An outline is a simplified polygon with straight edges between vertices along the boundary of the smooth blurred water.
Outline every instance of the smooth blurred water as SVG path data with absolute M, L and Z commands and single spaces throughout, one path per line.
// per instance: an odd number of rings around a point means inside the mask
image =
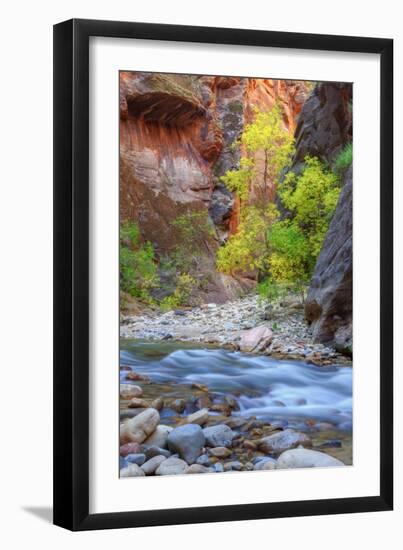
M 351 429 L 352 412 L 352 367 L 339 366 L 317 367 L 304 362 L 281 360 L 222 349 L 196 348 L 176 343 L 157 343 L 121 340 L 120 366 L 130 366 L 137 372 L 148 375 L 154 383 L 190 384 L 194 382 L 205 384 L 211 392 L 218 394 L 235 395 L 241 410 L 237 414 L 255 416 L 269 421 L 297 419 L 301 420 L 308 419 L 329 422 L 347 430 Z M 126 375 L 124 371 L 120 374 L 123 382 Z

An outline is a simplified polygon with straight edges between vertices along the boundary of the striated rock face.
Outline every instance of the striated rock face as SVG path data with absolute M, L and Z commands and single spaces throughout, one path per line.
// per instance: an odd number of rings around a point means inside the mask
M 213 223 L 215 235 L 206 237 L 199 253 L 203 272 L 197 275 L 207 281 L 202 299 L 219 303 L 234 297 L 252 281 L 236 280 L 216 272 L 214 255 L 218 245 L 237 229 L 239 221 L 238 206 L 233 196 L 219 180 L 227 170 L 238 167 L 241 152 L 236 143 L 246 123 L 252 121 L 253 107 L 270 108 L 277 99 L 284 107 L 284 124 L 292 131 L 306 95 L 305 83 L 231 77 L 218 77 L 120 72 L 120 220 L 135 220 L 139 225 L 143 238 L 151 242 L 160 257 L 170 253 L 178 243 L 178 235 L 171 222 L 178 216 L 190 210 L 203 210 Z
M 305 306 L 305 313 L 307 321 L 312 324 L 314 339 L 319 342 L 331 342 L 341 351 L 351 353 L 352 337 L 352 171 L 351 167 L 343 177 L 344 185 L 331 223 L 316 264 Z M 317 86 L 303 107 L 296 131 L 297 149 L 292 168 L 297 171 L 303 164 L 303 159 L 307 154 L 317 156 L 330 165 L 344 145 L 352 140 L 352 120 L 349 106 L 352 96 L 352 88 L 351 84 L 328 83 Z
M 312 324 L 314 340 L 322 342 L 333 342 L 339 351 L 351 353 L 352 345 L 352 171 L 350 167 L 345 177 L 345 183 L 340 195 L 334 215 L 317 261 L 308 294 L 305 307 L 306 319 Z
M 352 140 L 352 115 L 350 105 L 352 98 L 352 85 L 347 83 L 325 83 L 316 86 L 304 104 L 295 130 L 296 152 L 293 162 L 294 171 L 303 165 L 304 157 L 308 155 L 315 156 L 327 163 L 331 163 L 346 143 Z

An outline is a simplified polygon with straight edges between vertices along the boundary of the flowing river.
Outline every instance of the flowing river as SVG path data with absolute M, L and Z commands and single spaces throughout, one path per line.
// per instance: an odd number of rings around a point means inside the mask
M 307 422 L 325 423 L 346 434 L 351 433 L 352 425 L 352 368 L 338 365 L 320 367 L 297 361 L 278 360 L 265 356 L 260 356 L 238 352 L 172 342 L 152 342 L 122 339 L 120 352 L 121 382 L 125 381 L 126 369 L 130 368 L 140 374 L 148 376 L 151 382 L 148 391 L 150 397 L 184 397 L 183 393 L 188 387 L 188 395 L 191 395 L 191 384 L 196 383 L 206 385 L 214 400 L 219 400 L 224 396 L 231 396 L 237 401 L 238 409 L 233 415 L 252 416 L 269 422 L 297 428 L 306 427 Z M 166 410 L 164 415 L 169 417 L 170 411 Z

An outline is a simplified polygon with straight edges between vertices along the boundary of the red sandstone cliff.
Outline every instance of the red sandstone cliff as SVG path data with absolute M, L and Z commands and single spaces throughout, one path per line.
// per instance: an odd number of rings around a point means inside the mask
M 219 179 L 228 170 L 237 167 L 240 156 L 239 146 L 233 145 L 242 133 L 245 124 L 252 120 L 253 108 L 270 108 L 276 100 L 283 106 L 284 124 L 292 133 L 296 127 L 298 115 L 307 96 L 307 88 L 303 82 L 227 77 L 205 77 L 146 73 L 120 72 L 120 214 L 122 220 L 128 219 L 138 221 L 144 239 L 151 241 L 158 255 L 167 254 L 175 246 L 177 237 L 171 223 L 179 214 L 189 209 L 205 210 L 214 225 L 216 237 L 209 237 L 202 252 L 204 274 L 209 275 L 204 297 L 211 301 L 223 301 L 240 291 L 240 283 L 215 271 L 214 250 L 220 241 L 236 230 L 238 222 L 237 203 Z M 259 152 L 256 158 L 259 172 Z

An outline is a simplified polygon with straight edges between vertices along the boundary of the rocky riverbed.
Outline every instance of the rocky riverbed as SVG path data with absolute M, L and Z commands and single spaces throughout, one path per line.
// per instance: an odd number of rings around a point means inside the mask
M 318 366 L 304 362 L 286 360 L 188 343 L 177 344 L 171 341 L 155 342 L 121 339 L 120 392 L 120 476 L 125 477 L 281 469 L 285 468 L 342 466 L 352 464 L 351 367 L 337 365 Z
M 350 359 L 337 353 L 334 348 L 313 342 L 311 330 L 304 319 L 303 306 L 299 300 L 294 297 L 285 299 L 282 303 L 271 306 L 261 303 L 255 294 L 222 304 L 211 303 L 189 309 L 179 309 L 163 313 L 151 310 L 146 313 L 135 315 L 121 315 L 120 338 L 143 339 L 154 341 L 170 340 L 220 345 L 233 349 L 268 355 L 279 358 L 302 359 L 317 365 L 326 365 L 336 362 L 350 364 Z

